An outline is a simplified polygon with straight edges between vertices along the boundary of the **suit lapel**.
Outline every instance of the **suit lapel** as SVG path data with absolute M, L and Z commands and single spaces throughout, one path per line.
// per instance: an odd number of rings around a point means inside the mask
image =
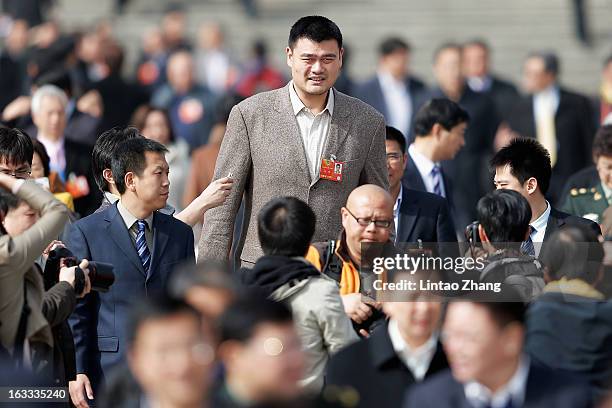
M 107 211 L 107 216 L 106 221 L 110 222 L 107 227 L 109 234 L 119 248 L 127 258 L 142 274 L 146 276 L 144 269 L 136 251 L 134 244 L 130 236 L 122 217 L 118 212 L 116 204 L 113 204 Z
M 537 138 L 534 109 L 534 97 L 535 96 L 531 95 L 528 97 L 527 110 L 525 117 L 527 121 L 527 135 L 524 136 L 530 136 L 534 138 Z
M 160 263 L 169 239 L 168 229 L 163 226 L 168 220 L 161 216 L 155 211 L 153 221 L 153 239 L 154 243 L 152 248 L 151 263 L 147 279 L 151 277 Z
M 375 102 L 376 106 L 378 106 L 382 107 L 382 111 L 381 112 L 386 119 L 388 115 L 386 104 L 378 76 L 377 74 L 374 80 L 374 88 L 373 97 L 375 98 Z
M 333 154 L 340 161 L 344 159 L 339 152 L 340 148 L 343 144 L 348 134 L 348 124 L 352 121 L 344 119 L 349 115 L 345 96 L 335 91 L 332 87 L 331 91 L 334 92 L 334 110 L 322 155 L 321 159 L 329 159 Z M 313 180 L 312 183 L 313 184 L 319 180 Z
M 278 132 L 277 135 L 278 146 L 288 151 L 297 151 L 298 155 L 295 157 L 296 163 L 296 171 L 302 171 L 307 180 L 312 183 L 306 157 L 305 148 L 302 140 L 300 131 L 290 98 L 289 91 L 289 87 L 293 85 L 290 81 L 282 91 L 278 93 L 278 97 L 275 105 L 275 109 L 278 115 L 274 123 L 285 124 L 290 132 Z
M 414 161 L 408 152 L 408 158 L 403 178 L 409 188 L 417 190 L 426 192 L 427 191 L 423 180 L 418 170 Z
M 409 196 L 407 189 L 404 186 L 402 193 L 402 199 L 400 207 L 400 216 L 398 222 L 398 232 L 396 242 L 408 242 L 408 238 L 411 234 L 415 227 L 420 210 L 419 206 L 416 203 L 413 198 Z
M 565 223 L 563 219 L 558 217 L 559 215 L 556 209 L 551 207 L 551 211 L 548 219 L 544 239 L 545 243 L 555 231 L 562 227 Z

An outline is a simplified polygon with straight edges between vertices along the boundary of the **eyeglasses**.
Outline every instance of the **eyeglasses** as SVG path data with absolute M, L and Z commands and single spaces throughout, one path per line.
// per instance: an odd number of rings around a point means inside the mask
M 20 169 L 12 171 L 12 170 L 1 168 L 0 173 L 19 179 L 27 179 L 30 177 L 31 173 L 31 169 Z
M 344 207 L 349 214 L 355 219 L 360 226 L 365 227 L 369 226 L 373 222 L 375 226 L 379 228 L 388 228 L 392 225 L 390 220 L 374 220 L 370 218 L 359 218 L 354 215 L 348 208 Z

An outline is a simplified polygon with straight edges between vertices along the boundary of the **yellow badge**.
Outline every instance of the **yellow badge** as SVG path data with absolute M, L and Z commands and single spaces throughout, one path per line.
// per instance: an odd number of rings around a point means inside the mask
M 570 192 L 571 196 L 577 196 L 578 194 L 578 190 L 575 188 L 571 189 Z
M 587 191 L 587 189 L 585 188 L 581 188 L 577 191 L 581 194 L 585 194 Z
M 602 197 L 602 195 L 598 192 L 596 192 L 593 197 L 594 200 L 597 201 L 601 199 Z

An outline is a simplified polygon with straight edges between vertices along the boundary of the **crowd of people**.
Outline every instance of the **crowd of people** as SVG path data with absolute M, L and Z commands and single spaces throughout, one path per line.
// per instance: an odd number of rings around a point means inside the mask
M 60 405 L 82 407 L 588 407 L 612 405 L 612 281 L 608 280 L 612 265 L 612 95 L 612 57 L 605 61 L 601 94 L 595 99 L 564 89 L 559 80 L 560 62 L 552 52 L 534 51 L 524 61 L 524 92 L 491 72 L 489 47 L 482 40 L 442 44 L 434 53 L 435 86 L 428 86 L 410 71 L 411 44 L 396 36 L 380 43 L 377 74 L 363 82 L 353 81 L 342 68 L 345 55 L 341 30 L 333 21 L 321 16 L 303 16 L 290 27 L 286 51 L 288 75 L 269 65 L 264 42 L 255 40 L 250 62 L 237 61 L 224 45 L 222 27 L 208 22 L 201 26 L 195 46 L 185 34 L 186 10 L 170 7 L 158 28 L 146 33 L 133 81 L 124 78 L 124 50 L 107 23 L 78 34 L 65 34 L 55 21 L 31 27 L 23 20 L 12 21 L 0 59 L 0 112 L 0 386 L 64 387 L 67 392 Z M 387 256 L 439 257 L 464 266 L 475 260 L 472 270 L 422 267 L 371 270 L 372 251 Z M 459 283 L 496 290 L 442 291 L 420 286 L 423 282 Z M 415 291 L 382 294 L 373 283 L 379 278 L 388 287 L 417 283 Z

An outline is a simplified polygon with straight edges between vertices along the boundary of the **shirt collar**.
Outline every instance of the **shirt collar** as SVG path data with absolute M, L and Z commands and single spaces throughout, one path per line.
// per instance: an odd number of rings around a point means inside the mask
M 293 81 L 290 81 L 289 87 L 289 91 L 290 99 L 292 105 L 293 111 L 296 116 L 303 110 L 307 109 L 303 102 L 300 99 L 295 90 Z M 334 94 L 333 89 L 329 89 L 328 94 L 327 103 L 325 108 L 319 115 L 324 113 L 325 111 L 329 112 L 330 116 L 333 116 L 333 114 L 335 103 L 335 98 Z
M 409 153 L 413 160 L 417 168 L 422 175 L 429 175 L 434 167 L 435 167 L 436 163 L 432 161 L 427 157 L 418 151 L 414 145 L 415 144 L 411 144 L 408 149 Z
M 537 230 L 535 231 L 544 231 L 547 225 L 548 219 L 550 215 L 551 211 L 551 207 L 548 201 L 546 201 L 547 206 L 546 210 L 533 222 L 529 224 Z
M 43 135 L 39 133 L 37 136 L 37 140 L 43 144 L 47 150 L 49 150 L 56 151 L 61 149 L 64 145 L 64 138 L 63 136 L 58 140 L 57 141 L 47 138 Z
M 378 69 L 377 74 L 379 81 L 383 87 L 393 87 L 404 86 L 404 85 L 403 81 L 398 80 L 395 78 L 389 73 L 383 70 L 379 70 Z
M 403 186 L 400 182 L 400 188 L 399 193 L 394 206 L 394 213 L 395 213 L 400 210 L 401 204 L 403 193 Z
M 603 182 L 599 183 L 601 184 L 602 190 L 607 201 L 610 202 L 610 199 L 612 195 L 612 189 L 611 189 Z
M 388 329 L 389 335 L 393 348 L 398 355 L 411 355 L 415 357 L 423 356 L 429 353 L 435 352 L 437 345 L 437 335 L 433 334 L 424 344 L 418 347 L 414 348 L 407 344 L 400 333 L 397 321 L 394 319 L 389 319 Z
M 104 196 L 107 201 L 111 204 L 113 204 L 118 201 L 120 197 L 108 191 L 104 191 Z
M 120 198 L 117 202 L 117 208 L 128 229 L 130 229 L 139 219 L 132 215 L 130 211 L 123 205 Z M 150 231 L 152 229 L 153 213 L 144 220 L 146 222 Z
M 522 406 L 525 398 L 525 393 L 529 370 L 530 359 L 525 355 L 520 357 L 517 369 L 507 384 L 494 394 L 485 386 L 475 381 L 468 382 L 464 386 L 464 390 L 466 397 L 473 406 L 478 408 L 488 406 L 495 408 L 506 406 L 509 398 L 512 399 L 512 406 Z

